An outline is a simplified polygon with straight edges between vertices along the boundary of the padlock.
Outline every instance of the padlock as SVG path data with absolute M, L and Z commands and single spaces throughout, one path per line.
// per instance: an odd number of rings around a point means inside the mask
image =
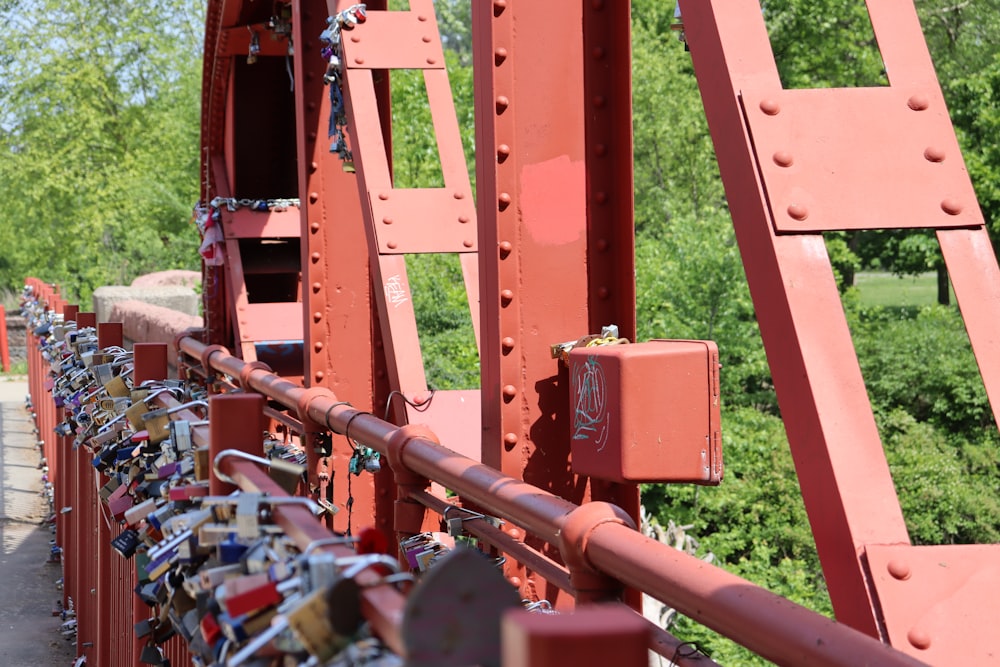
M 300 465 L 293 462 L 271 457 L 269 468 L 269 476 L 287 493 L 291 495 L 295 494 L 306 470 L 305 466 Z
M 175 450 L 178 454 L 182 454 L 192 449 L 191 428 L 190 422 L 183 420 L 170 421 L 169 427 L 170 431 L 170 439 L 173 443 Z
M 168 410 L 165 408 L 149 411 L 142 414 L 142 427 L 149 433 L 149 441 L 155 444 L 159 444 L 168 438 L 170 434 L 169 427 L 170 420 Z
M 140 543 L 137 531 L 130 528 L 125 530 L 113 539 L 111 543 L 113 550 L 126 559 L 131 558 L 135 553 Z
M 124 520 L 128 526 L 133 527 L 153 512 L 158 509 L 157 503 L 154 499 L 150 498 L 137 505 L 132 506 L 124 512 Z

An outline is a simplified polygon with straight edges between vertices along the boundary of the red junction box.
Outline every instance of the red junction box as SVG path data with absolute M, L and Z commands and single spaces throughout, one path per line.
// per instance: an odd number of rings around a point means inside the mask
M 575 473 L 613 482 L 684 482 L 708 485 L 719 484 L 723 474 L 721 443 L 718 348 L 713 341 L 671 340 L 655 340 L 644 343 L 579 347 L 569 352 L 572 469 Z

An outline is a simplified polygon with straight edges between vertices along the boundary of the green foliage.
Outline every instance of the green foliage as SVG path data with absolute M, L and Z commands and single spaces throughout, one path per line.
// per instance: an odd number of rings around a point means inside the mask
M 419 333 L 428 386 L 435 389 L 467 389 L 479 387 L 479 359 L 460 265 L 457 254 L 428 254 L 424 255 L 408 255 L 406 259 L 408 276 Z
M 859 0 L 767 0 L 762 3 L 772 45 L 782 82 L 786 88 L 852 87 L 885 85 L 886 81 L 883 62 L 877 46 L 865 3 Z
M 919 421 L 927 422 L 946 431 L 977 439 L 984 430 L 993 426 L 992 414 L 961 317 L 954 309 L 937 306 L 920 308 L 914 318 L 894 309 L 873 309 L 852 315 L 852 330 L 862 369 L 875 412 L 884 417 L 897 409 L 903 409 Z
M 1 13 L 5 24 L 17 28 L 0 34 L 0 51 L 9 55 L 0 61 L 2 123 L 0 187 L 11 194 L 0 216 L 0 237 L 6 249 L 0 267 L 0 285 L 15 286 L 31 273 L 61 284 L 65 294 L 85 301 L 97 285 L 128 281 L 139 273 L 168 268 L 196 268 L 198 236 L 187 224 L 197 193 L 200 65 L 203 3 L 190 0 L 157 0 L 140 8 L 73 0 L 64 3 L 16 1 Z
M 678 523 L 692 526 L 688 533 L 698 536 L 703 550 L 712 552 L 724 568 L 757 584 L 822 613 L 832 614 L 781 420 L 750 408 L 726 410 L 723 418 L 725 478 L 719 487 L 702 487 L 682 485 L 644 485 L 643 491 L 644 506 L 653 510 L 662 522 L 671 519 Z M 764 665 L 766 661 L 686 618 L 682 618 L 671 631 L 686 641 L 698 641 L 719 664 Z
M 633 2 L 633 64 L 635 149 L 637 314 L 639 339 L 660 338 L 705 338 L 717 340 L 725 369 L 722 379 L 725 394 L 733 403 L 774 407 L 769 375 L 705 117 L 689 56 L 669 30 L 673 6 L 648 0 Z
M 911 539 L 916 544 L 980 544 L 1000 542 L 1000 512 L 998 466 L 995 453 L 998 442 L 995 428 L 977 433 L 974 440 L 936 428 L 931 423 L 919 421 L 903 408 L 895 408 L 879 419 L 885 448 Z
M 952 115 L 960 143 L 963 147 L 966 163 L 985 217 L 995 236 L 1000 230 L 1000 144 L 997 139 L 1000 135 L 1000 55 L 993 46 L 993 57 L 980 68 L 946 83 Z

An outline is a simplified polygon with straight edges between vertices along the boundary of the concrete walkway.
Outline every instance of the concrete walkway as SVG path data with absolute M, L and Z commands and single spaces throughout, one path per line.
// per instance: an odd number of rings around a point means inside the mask
M 72 642 L 63 638 L 60 632 L 61 618 L 52 614 L 53 607 L 63 594 L 55 585 L 61 574 L 60 565 L 47 563 L 52 535 L 47 525 L 40 525 L 48 512 L 47 503 L 40 493 L 42 489 L 41 472 L 38 468 L 39 458 L 32 421 L 24 407 L 27 382 L 0 379 L 0 477 L 3 483 L 0 498 L 0 637 L 0 665 L 8 667 L 68 666 L 73 664 L 75 652 Z

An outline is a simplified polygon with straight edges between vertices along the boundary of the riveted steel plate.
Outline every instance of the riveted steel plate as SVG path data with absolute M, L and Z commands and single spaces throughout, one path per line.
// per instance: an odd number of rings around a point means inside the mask
M 864 549 L 891 646 L 931 664 L 994 664 L 998 657 L 995 653 L 995 628 L 1000 615 L 1000 545 L 942 545 L 938 546 L 868 545 Z
M 967 227 L 984 223 L 943 99 L 935 92 L 888 87 L 793 90 L 741 90 L 741 103 L 776 232 L 813 232 L 854 229 Z
M 475 252 L 478 244 L 475 206 L 471 197 L 458 190 L 462 198 L 455 198 L 455 193 L 446 188 L 415 188 L 411 189 L 386 189 L 371 193 L 370 199 L 379 253 L 384 254 L 457 252 Z
M 372 11 L 367 14 L 366 22 L 342 33 L 345 61 L 347 68 L 368 69 L 441 69 L 445 67 L 443 52 L 433 11 L 428 13 L 408 11 Z

